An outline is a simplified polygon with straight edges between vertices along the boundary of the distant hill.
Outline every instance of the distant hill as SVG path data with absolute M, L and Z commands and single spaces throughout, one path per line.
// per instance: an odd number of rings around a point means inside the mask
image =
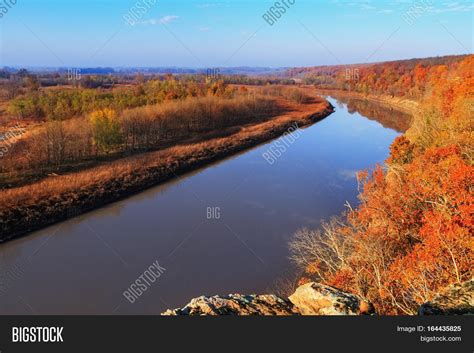
M 221 67 L 199 68 L 173 67 L 97 67 L 93 68 L 83 67 L 76 67 L 72 68 L 62 67 L 29 67 L 25 68 L 30 72 L 39 73 L 56 73 L 63 74 L 72 69 L 79 69 L 82 75 L 107 75 L 111 74 L 118 75 L 131 75 L 140 73 L 145 74 L 174 74 L 178 75 L 193 74 L 205 74 L 212 70 L 212 71 L 223 75 L 229 75 L 270 76 L 283 75 L 289 68 L 285 67 L 281 68 L 259 67 L 251 67 L 244 66 L 240 67 Z M 17 72 L 22 68 L 10 67 L 4 67 L 2 71 L 13 73 Z
M 300 83 L 311 85 L 324 89 L 334 89 L 348 91 L 353 91 L 365 94 L 383 94 L 417 100 L 421 98 L 429 87 L 426 83 L 432 81 L 434 77 L 438 76 L 443 72 L 448 71 L 468 57 L 470 55 L 460 55 L 458 56 L 450 56 L 403 60 L 374 63 L 328 66 L 305 67 L 288 69 L 283 75 L 284 78 L 292 79 Z
M 282 73 L 284 76 L 294 78 L 303 78 L 309 75 L 330 75 L 343 70 L 354 68 L 378 67 L 391 66 L 396 66 L 400 67 L 402 66 L 408 69 L 412 69 L 417 65 L 427 66 L 442 65 L 448 65 L 452 63 L 461 61 L 470 55 L 453 55 L 451 56 L 432 57 L 426 58 L 420 58 L 372 63 L 365 63 L 341 65 L 331 65 L 307 67 L 296 67 L 288 69 Z

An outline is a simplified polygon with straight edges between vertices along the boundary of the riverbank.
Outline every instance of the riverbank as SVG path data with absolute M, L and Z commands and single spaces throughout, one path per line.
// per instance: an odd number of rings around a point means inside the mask
M 342 97 L 353 98 L 370 101 L 371 102 L 388 106 L 396 110 L 412 115 L 416 113 L 419 107 L 419 103 L 415 101 L 402 98 L 398 97 L 394 97 L 387 95 L 365 95 L 357 92 L 351 91 L 334 90 L 324 89 L 316 89 L 317 92 L 322 95 L 331 95 L 335 97 Z
M 373 172 L 362 174 L 360 178 L 360 204 L 335 221 L 328 221 L 319 229 L 297 233 L 290 245 L 293 259 L 304 273 L 300 282 L 316 280 L 365 297 L 373 302 L 379 312 L 388 315 L 408 315 L 416 313 L 423 302 L 432 299 L 444 287 L 472 278 L 472 182 L 474 174 L 472 151 L 472 118 L 468 111 L 473 98 L 469 89 L 473 81 L 474 58 L 470 56 L 459 62 L 422 67 L 407 65 L 401 78 L 391 74 L 388 67 L 376 68 L 370 73 L 366 72 L 355 87 L 360 90 L 390 94 L 394 92 L 405 97 L 419 97 L 420 105 L 406 134 L 396 139 L 390 148 L 390 155 L 383 166 L 377 166 Z M 407 89 L 399 84 L 418 75 L 421 71 L 425 78 Z M 321 252 L 320 243 L 331 244 Z M 384 71 L 372 81 L 372 73 Z M 343 243 L 345 251 L 340 251 Z
M 241 127 L 238 132 L 225 137 L 212 139 L 199 143 L 175 146 L 161 151 L 147 153 L 107 163 L 81 172 L 53 177 L 27 186 L 0 191 L 0 243 L 29 233 L 52 224 L 80 215 L 107 204 L 124 198 L 171 179 L 280 136 L 296 125 L 300 127 L 308 126 L 330 115 L 333 111 L 331 104 L 324 100 L 316 100 L 310 104 L 299 105 L 289 112 L 262 123 Z

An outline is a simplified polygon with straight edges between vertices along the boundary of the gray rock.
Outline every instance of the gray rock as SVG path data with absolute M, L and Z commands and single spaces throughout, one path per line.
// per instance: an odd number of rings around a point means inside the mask
M 247 295 L 233 294 L 226 296 L 215 296 L 209 297 L 203 296 L 190 300 L 192 301 L 183 308 L 166 311 L 163 315 L 168 316 L 177 316 L 181 315 L 196 316 L 200 316 L 209 315 L 213 316 L 220 315 L 239 315 L 246 316 L 250 315 L 285 316 L 298 314 L 291 302 L 273 295 Z
M 234 294 L 226 296 L 216 296 L 208 297 L 204 296 L 193 299 L 184 307 L 180 309 L 168 310 L 162 315 L 169 316 L 187 315 L 191 316 L 214 315 L 273 315 L 286 315 L 350 315 L 371 314 L 375 313 L 373 306 L 359 297 L 354 295 L 343 292 L 331 287 L 314 283 L 309 283 L 298 288 L 294 294 L 288 299 L 284 299 L 274 295 L 248 295 Z
M 298 309 L 302 315 L 370 315 L 375 314 L 374 306 L 369 302 L 358 296 L 341 291 L 333 287 L 317 283 L 312 282 L 301 286 L 288 298 Z

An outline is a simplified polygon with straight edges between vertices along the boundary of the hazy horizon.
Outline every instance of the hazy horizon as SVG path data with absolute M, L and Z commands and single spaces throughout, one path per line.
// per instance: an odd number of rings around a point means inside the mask
M 471 54 L 446 54 L 446 55 L 430 57 L 415 57 L 403 58 L 395 60 L 377 61 L 362 63 L 346 63 L 330 65 L 319 65 L 297 66 L 249 66 L 245 65 L 239 66 L 218 66 L 213 68 L 229 70 L 232 69 L 251 69 L 266 70 L 264 69 L 275 70 L 297 68 L 305 68 L 331 66 L 336 66 L 340 65 L 345 66 L 357 65 L 376 64 L 398 61 L 404 61 L 425 59 L 454 56 L 462 56 L 473 55 Z M 103 66 L 79 66 L 73 67 L 79 69 L 126 69 L 178 69 L 183 70 L 204 71 L 209 69 L 209 67 L 187 66 L 136 66 L 132 65 L 124 66 L 119 66 L 105 65 Z M 31 65 L 27 66 L 11 65 L 4 65 L 3 68 L 7 68 L 20 69 L 24 68 L 29 69 L 34 69 L 41 70 L 39 69 L 52 70 L 67 70 L 71 68 L 67 66 L 39 66 Z

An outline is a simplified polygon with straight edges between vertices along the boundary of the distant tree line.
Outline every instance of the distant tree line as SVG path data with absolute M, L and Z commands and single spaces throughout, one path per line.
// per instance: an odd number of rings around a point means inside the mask
M 77 117 L 98 109 L 109 108 L 119 111 L 130 108 L 161 103 L 165 101 L 184 99 L 188 97 L 200 97 L 208 95 L 223 97 L 232 97 L 235 90 L 221 80 L 200 82 L 192 79 L 177 79 L 171 75 L 159 78 L 147 79 L 142 76 L 137 76 L 133 86 L 123 86 L 112 89 L 97 88 L 98 85 L 103 86 L 105 82 L 111 82 L 107 76 L 94 77 L 86 76 L 80 80 L 80 85 L 85 87 L 53 89 L 40 89 L 40 84 L 37 77 L 33 75 L 26 75 L 21 81 L 16 74 L 14 79 L 10 78 L 9 86 L 15 83 L 16 91 L 10 94 L 13 98 L 9 103 L 9 113 L 20 119 L 53 120 L 63 120 Z
M 291 77 L 300 77 L 305 84 L 312 84 L 319 88 L 335 89 L 359 92 L 365 94 L 385 94 L 395 97 L 405 97 L 411 99 L 418 100 L 422 98 L 428 90 L 433 88 L 426 83 L 431 82 L 431 78 L 440 75 L 440 67 L 445 67 L 449 70 L 467 57 L 465 56 L 447 56 L 434 58 L 405 60 L 373 64 L 352 65 L 344 66 L 345 65 L 308 68 L 297 68 L 288 70 L 286 74 Z

